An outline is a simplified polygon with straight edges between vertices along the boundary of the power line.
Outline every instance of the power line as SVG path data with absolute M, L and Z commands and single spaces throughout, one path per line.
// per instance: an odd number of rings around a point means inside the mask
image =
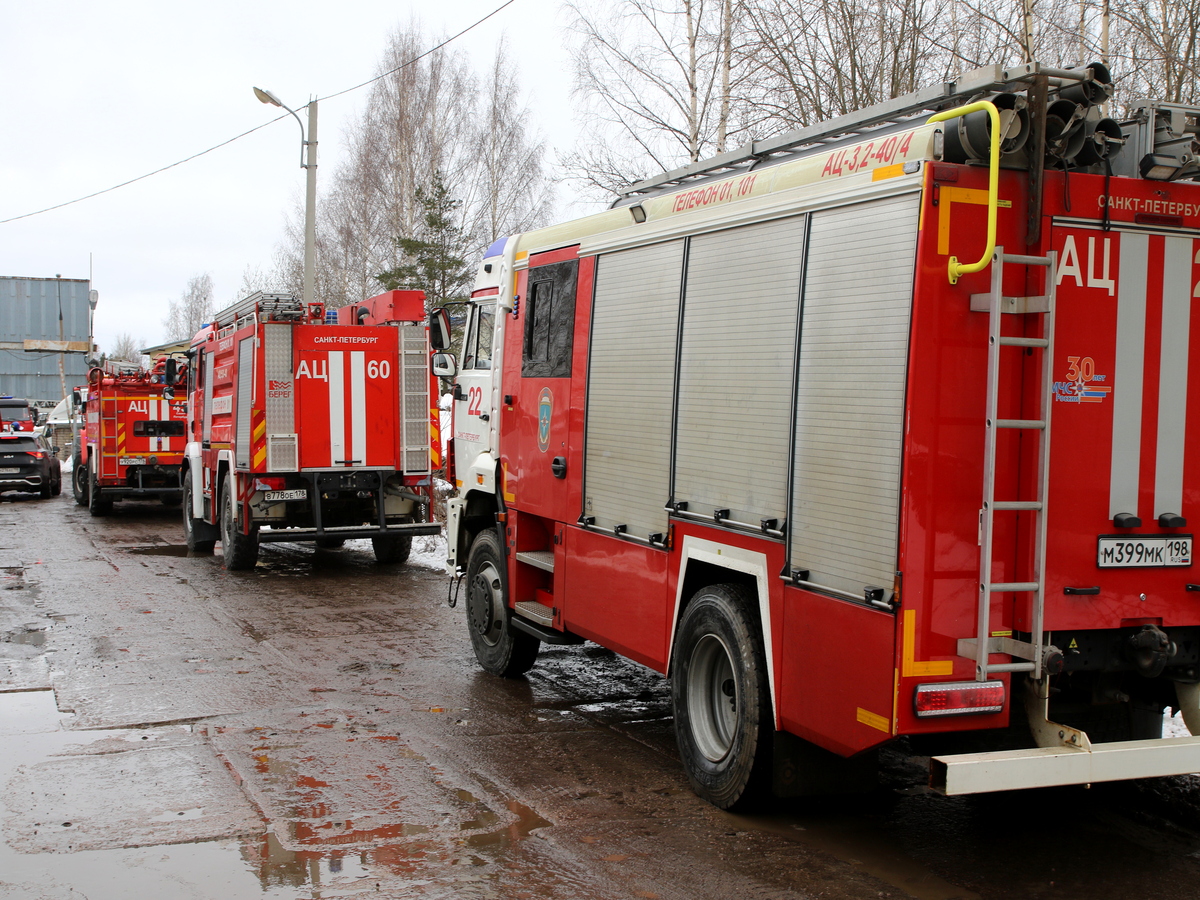
M 104 189 L 32 212 L 0 220 L 1 225 L 28 218 L 88 200 L 133 184 L 189 162 L 230 144 L 285 118 L 291 114 L 282 114 L 277 117 L 206 149 L 152 171 Z M 516 1 L 507 0 L 503 4 L 458 33 L 411 59 L 390 70 L 352 87 L 323 97 L 316 98 L 317 102 L 332 99 L 357 90 L 381 80 L 411 65 L 436 52 L 474 29 Z

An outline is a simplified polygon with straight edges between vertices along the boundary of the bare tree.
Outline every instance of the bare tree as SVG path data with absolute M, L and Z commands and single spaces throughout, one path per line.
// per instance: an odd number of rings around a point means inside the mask
M 144 358 L 140 348 L 144 342 L 128 333 L 119 333 L 114 341 L 112 346 L 107 355 L 109 359 L 133 362 L 141 364 Z
M 529 133 L 525 124 L 531 116 L 521 101 L 516 71 L 508 54 L 505 42 L 501 39 L 485 86 L 484 106 L 478 117 L 478 133 L 473 143 L 472 168 L 464 180 L 464 227 L 479 245 L 485 246 L 502 236 L 523 231 L 544 224 L 548 216 L 553 190 L 544 168 L 545 144 L 540 138 Z
M 729 138 L 743 129 L 733 122 L 737 104 L 731 103 L 738 79 L 734 48 L 737 3 L 726 0 L 624 0 L 611 4 L 570 2 L 578 44 L 576 51 L 576 94 L 583 102 L 591 127 L 585 133 L 586 146 L 566 159 L 570 174 L 595 189 L 610 191 L 644 175 L 700 158 L 724 147 Z
M 214 311 L 214 289 L 212 277 L 207 272 L 192 277 L 179 300 L 170 302 L 168 314 L 163 324 L 169 341 L 191 338 L 204 324 L 210 321 Z
M 417 195 L 435 190 L 435 172 L 446 195 L 463 201 L 450 212 L 453 227 L 470 237 L 472 255 L 498 235 L 536 225 L 545 219 L 550 193 L 543 167 L 544 144 L 527 132 L 514 71 L 501 45 L 482 89 L 466 55 L 442 49 L 426 55 L 427 40 L 416 22 L 393 33 L 377 70 L 383 77 L 373 85 L 361 119 L 348 134 L 348 160 L 333 172 L 318 204 L 316 296 L 330 307 L 354 303 L 383 289 L 378 273 L 397 271 L 414 263 L 399 240 L 423 233 L 425 210 Z M 275 266 L 283 288 L 294 291 L 302 271 L 303 225 L 299 208 L 289 219 L 284 243 Z

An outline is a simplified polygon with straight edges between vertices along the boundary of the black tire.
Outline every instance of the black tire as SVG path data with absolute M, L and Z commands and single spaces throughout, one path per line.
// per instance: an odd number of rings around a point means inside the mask
M 52 480 L 50 495 L 56 497 L 61 495 L 62 487 L 61 469 L 60 467 L 58 476 Z
M 331 550 L 338 549 L 344 546 L 345 542 L 345 538 L 335 538 L 325 537 L 315 539 L 315 546 L 319 549 Z
M 198 531 L 206 524 L 201 520 L 197 520 L 192 516 L 193 502 L 193 491 L 190 474 L 185 476 L 182 510 L 183 524 L 186 545 L 189 551 L 200 554 L 212 553 L 215 545 L 215 540 L 210 539 L 204 540 L 197 537 Z
M 234 517 L 234 502 L 232 496 L 231 476 L 227 476 L 223 482 L 221 491 L 220 518 L 220 529 L 225 568 L 230 571 L 249 570 L 256 566 L 259 547 L 256 533 L 246 535 L 239 533 Z
M 469 634 L 478 662 L 484 670 L 494 675 L 510 678 L 521 676 L 534 665 L 541 642 L 529 634 L 512 629 L 510 622 L 512 613 L 507 604 L 507 580 L 500 538 L 495 529 L 486 529 L 477 536 L 470 549 L 466 573 L 467 589 L 466 609 Z
M 81 506 L 88 506 L 88 467 L 79 463 L 79 447 L 76 446 L 73 456 L 72 481 L 72 492 L 76 503 Z
M 49 499 L 52 495 L 53 486 L 48 476 L 44 483 L 39 487 L 39 496 L 43 499 Z
M 702 589 L 693 596 L 683 615 L 673 652 L 672 671 L 672 696 L 676 738 L 688 778 L 697 794 L 721 809 L 748 808 L 769 797 L 774 731 L 766 664 L 753 592 L 739 585 L 714 585 Z
M 90 514 L 94 517 L 101 517 L 110 514 L 112 510 L 112 500 L 104 497 L 98 483 L 97 477 L 92 464 L 92 460 L 90 459 L 87 467 L 88 495 L 88 507 Z
M 378 563 L 383 564 L 401 564 L 407 561 L 410 554 L 412 541 L 411 535 L 385 535 L 371 538 L 374 554 Z

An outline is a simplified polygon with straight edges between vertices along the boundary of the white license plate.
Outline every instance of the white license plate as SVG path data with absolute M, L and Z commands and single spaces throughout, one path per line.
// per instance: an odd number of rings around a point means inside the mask
M 269 502 L 272 501 L 281 501 L 302 500 L 306 499 L 307 494 L 305 489 L 291 489 L 285 490 L 269 491 L 265 492 L 265 500 Z
M 0 475 L 14 475 L 20 473 L 20 468 L 14 467 L 0 467 Z
M 1192 562 L 1192 547 L 1193 537 L 1189 535 L 1170 535 L 1172 536 L 1099 537 L 1097 564 L 1100 568 L 1190 566 Z
M 130 466 L 145 465 L 147 461 L 143 458 L 137 457 L 130 458 L 119 458 L 118 461 L 119 465 L 124 466 Z

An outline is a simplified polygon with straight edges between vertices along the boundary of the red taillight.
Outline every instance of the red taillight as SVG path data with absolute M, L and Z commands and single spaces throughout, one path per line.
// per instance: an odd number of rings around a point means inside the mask
M 45 458 L 46 455 L 44 451 L 38 450 L 32 451 L 27 451 L 32 458 L 39 459 Z
M 964 682 L 918 685 L 914 697 L 914 708 L 917 718 L 1002 712 L 1005 700 L 1005 686 L 1002 681 Z
M 281 476 L 258 476 L 255 478 L 254 491 L 266 491 L 283 490 L 285 487 L 285 477 Z

